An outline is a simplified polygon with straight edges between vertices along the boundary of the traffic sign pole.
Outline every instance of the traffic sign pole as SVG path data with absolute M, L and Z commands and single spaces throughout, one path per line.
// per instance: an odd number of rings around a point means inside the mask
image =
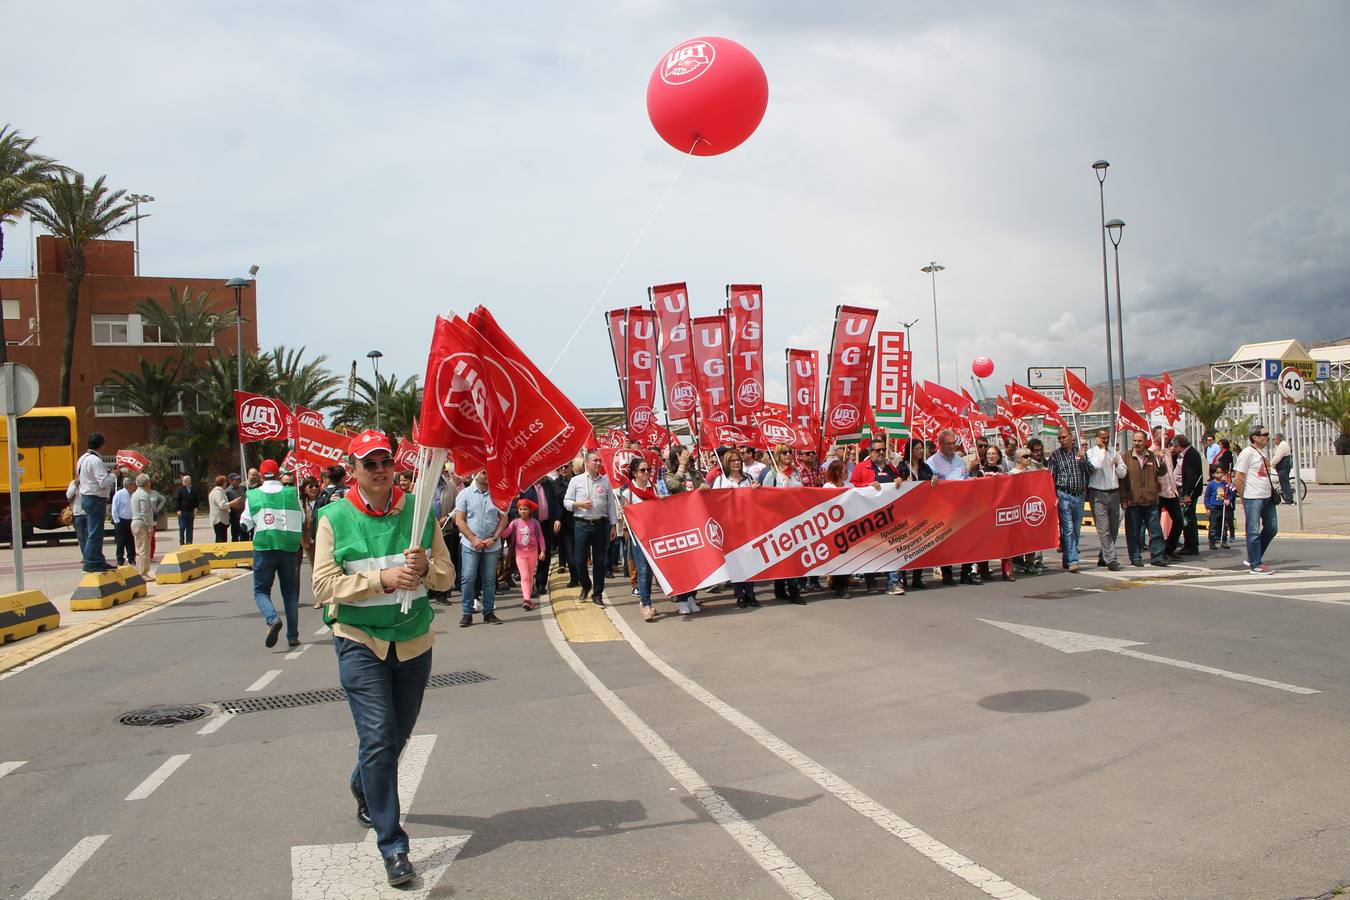
M 1299 438 L 1297 416 L 1297 405 L 1291 406 L 1290 423 L 1292 444 L 1294 481 L 1293 486 L 1294 491 L 1299 530 L 1304 530 L 1304 519 L 1302 505 L 1302 494 L 1299 489 L 1300 485 L 1301 471 L 1299 448 Z
M 1301 495 L 1299 489 L 1301 470 L 1300 464 L 1297 419 L 1297 405 L 1306 397 L 1306 386 L 1303 374 L 1293 367 L 1286 367 L 1279 374 L 1278 384 L 1281 394 L 1290 405 L 1290 420 L 1294 481 L 1293 490 L 1300 532 L 1304 527 Z

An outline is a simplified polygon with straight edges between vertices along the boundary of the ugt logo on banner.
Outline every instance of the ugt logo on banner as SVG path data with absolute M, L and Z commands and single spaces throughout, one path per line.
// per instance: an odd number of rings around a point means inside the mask
M 290 409 L 278 399 L 263 396 L 235 390 L 237 420 L 241 443 L 269 440 L 283 440 L 288 438 L 290 415 Z

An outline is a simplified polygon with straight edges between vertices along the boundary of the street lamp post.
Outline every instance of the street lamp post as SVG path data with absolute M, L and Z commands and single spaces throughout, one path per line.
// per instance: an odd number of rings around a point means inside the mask
M 244 365 L 242 331 L 243 324 L 242 313 L 242 289 L 252 284 L 251 278 L 235 277 L 226 282 L 226 286 L 233 289 L 236 301 L 237 363 L 237 388 L 241 393 L 244 389 Z M 247 477 L 247 466 L 242 431 L 238 435 L 240 439 L 239 448 L 241 465 L 240 470 L 241 479 Z
M 126 199 L 133 203 L 135 215 L 134 226 L 134 245 L 135 273 L 139 277 L 141 273 L 141 255 L 139 245 L 139 223 L 140 217 L 139 204 L 154 202 L 155 198 L 147 194 L 133 193 L 126 196 Z
M 1108 233 L 1114 249 L 1115 267 L 1116 311 L 1116 332 L 1120 378 L 1121 397 L 1125 397 L 1126 376 L 1123 343 L 1123 324 L 1119 256 L 1119 245 L 1125 223 L 1119 219 L 1113 219 L 1106 222 L 1105 227 Z
M 1109 165 L 1108 161 L 1100 159 L 1091 164 L 1099 183 L 1099 194 L 1102 234 L 1101 238 L 1102 246 L 1105 327 L 1106 339 L 1106 353 L 1109 393 L 1108 422 L 1114 419 L 1117 408 L 1111 333 L 1110 299 L 1108 265 L 1106 247 L 1107 236 L 1104 212 L 1104 182 Z
M 945 267 L 934 262 L 930 262 L 928 266 L 922 267 L 920 271 L 929 274 L 932 282 L 932 290 L 934 317 L 935 359 L 936 381 L 940 383 L 941 379 L 940 368 L 940 351 L 939 334 L 938 313 L 936 297 L 936 273 L 944 271 Z
M 383 355 L 381 351 L 377 350 L 372 350 L 367 353 L 367 358 L 371 359 L 374 369 L 374 377 L 375 383 L 374 387 L 375 415 L 375 430 L 380 431 L 380 399 L 381 387 L 378 372 L 378 361 Z

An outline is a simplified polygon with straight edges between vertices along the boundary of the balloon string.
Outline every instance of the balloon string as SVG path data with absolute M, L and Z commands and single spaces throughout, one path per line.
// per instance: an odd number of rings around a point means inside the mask
M 695 149 L 704 139 L 697 136 L 671 181 L 661 196 L 652 212 L 612 274 L 558 355 L 545 374 L 549 375 L 565 355 L 606 294 L 626 265 L 635 250 L 656 218 L 679 179 Z

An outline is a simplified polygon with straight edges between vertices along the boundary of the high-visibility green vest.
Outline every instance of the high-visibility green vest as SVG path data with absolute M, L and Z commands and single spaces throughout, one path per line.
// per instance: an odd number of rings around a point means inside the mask
M 257 488 L 247 490 L 247 504 L 253 524 L 253 543 L 255 551 L 277 550 L 295 552 L 300 550 L 303 524 L 303 514 L 300 507 L 297 489 L 293 486 L 282 486 L 279 491 L 269 493 Z
M 410 495 L 398 515 L 372 516 L 360 512 L 346 498 L 324 505 L 317 515 L 331 523 L 334 539 L 333 557 L 346 575 L 405 565 L 404 552 L 408 547 L 413 517 L 413 504 Z M 337 604 L 335 618 L 324 608 L 323 619 L 329 625 L 335 621 L 360 628 L 374 637 L 388 641 L 404 641 L 427 634 L 435 617 L 424 588 L 419 585 L 407 615 L 401 612 L 398 592 L 376 594 L 360 600 Z M 434 522 L 429 518 L 419 544 L 430 551 Z

